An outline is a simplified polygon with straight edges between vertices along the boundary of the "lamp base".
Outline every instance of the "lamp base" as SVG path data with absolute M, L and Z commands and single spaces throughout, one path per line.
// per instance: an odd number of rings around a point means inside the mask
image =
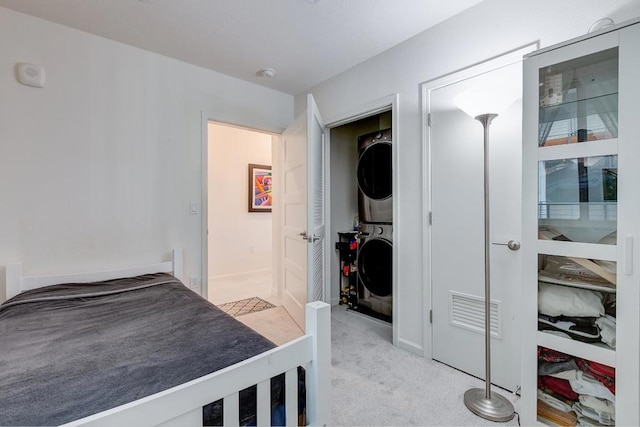
M 474 388 L 466 391 L 464 395 L 464 402 L 466 407 L 473 413 L 478 416 L 491 421 L 500 422 L 506 422 L 512 419 L 515 414 L 514 408 L 511 402 L 503 396 L 493 392 L 491 394 L 491 399 L 486 399 L 486 389 Z

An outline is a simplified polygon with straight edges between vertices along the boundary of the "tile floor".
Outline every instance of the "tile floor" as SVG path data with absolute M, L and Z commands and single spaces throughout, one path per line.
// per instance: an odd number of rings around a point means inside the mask
M 254 272 L 222 277 L 210 278 L 208 282 L 208 300 L 214 304 L 220 304 L 244 299 L 254 297 L 258 297 L 279 306 L 278 298 L 272 291 L 272 277 L 271 270 L 264 271 Z
M 275 293 L 272 292 L 272 281 L 271 270 L 253 273 L 209 279 L 208 298 L 211 303 L 218 305 L 248 298 L 257 297 L 275 305 L 276 307 L 253 313 L 245 314 L 235 318 L 272 341 L 277 345 L 281 345 L 303 335 L 302 331 L 284 308 L 280 306 L 280 302 Z

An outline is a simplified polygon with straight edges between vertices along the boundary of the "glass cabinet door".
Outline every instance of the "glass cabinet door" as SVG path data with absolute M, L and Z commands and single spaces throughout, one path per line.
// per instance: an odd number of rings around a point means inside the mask
M 540 147 L 612 139 L 618 136 L 618 47 L 543 68 L 539 72 L 539 121 L 538 138 Z
M 538 145 L 540 149 L 538 169 L 538 204 L 539 238 L 587 243 L 616 244 L 618 160 L 617 156 L 618 114 L 618 46 L 585 56 L 540 68 L 538 74 L 539 97 L 538 122 Z M 580 147 L 609 144 L 609 155 L 591 155 L 588 149 Z M 573 150 L 555 151 L 547 148 L 576 144 Z
M 613 350 L 616 343 L 602 339 L 596 322 L 597 318 L 608 316 L 615 320 L 616 295 L 617 193 L 618 160 L 617 151 L 618 121 L 618 47 L 543 67 L 538 70 L 539 101 L 538 116 L 538 238 L 540 242 L 538 260 L 538 330 L 571 340 L 592 344 Z M 606 155 L 592 155 L 594 145 L 600 145 L 598 152 Z M 583 299 L 589 304 L 576 304 Z
M 595 362 L 612 374 L 608 379 L 613 385 L 602 394 L 614 404 L 615 374 L 617 271 L 616 253 L 618 214 L 618 160 L 617 149 L 618 127 L 618 47 L 543 67 L 538 70 L 538 155 L 537 170 L 538 268 L 537 304 L 538 326 L 538 391 L 537 414 L 540 421 L 554 420 L 557 415 L 548 405 L 557 395 L 557 379 L 548 374 L 557 367 L 548 361 L 548 354 L 555 354 L 581 371 Z M 570 417 L 559 422 L 574 425 L 583 414 L 578 394 L 573 392 L 562 402 L 567 405 L 563 413 Z M 613 418 L 595 420 L 613 425 Z

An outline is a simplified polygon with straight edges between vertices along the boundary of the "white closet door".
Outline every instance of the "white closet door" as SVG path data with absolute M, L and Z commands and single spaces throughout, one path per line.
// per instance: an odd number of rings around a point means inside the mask
M 481 378 L 485 378 L 484 337 L 484 244 L 483 129 L 480 122 L 471 118 L 455 107 L 452 101 L 457 94 L 471 87 L 480 87 L 487 84 L 488 75 L 482 75 L 431 91 L 430 109 L 432 120 L 430 131 L 432 231 L 431 252 L 432 308 L 433 312 L 432 341 L 434 359 Z M 520 381 L 519 303 L 520 253 L 500 244 L 512 239 L 520 241 L 521 225 L 521 104 L 519 100 L 494 120 L 490 127 L 490 239 L 492 243 L 490 250 L 492 317 L 492 382 L 509 390 L 515 390 Z M 489 73 L 492 77 L 521 91 L 522 71 L 521 62 Z

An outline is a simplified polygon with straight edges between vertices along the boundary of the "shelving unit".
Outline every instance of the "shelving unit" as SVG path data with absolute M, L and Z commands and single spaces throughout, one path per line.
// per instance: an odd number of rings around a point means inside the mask
M 338 242 L 336 242 L 336 248 L 339 252 L 340 268 L 339 274 L 340 294 L 339 304 L 346 304 L 351 308 L 357 307 L 357 250 L 358 244 L 357 235 L 358 231 L 348 231 L 346 232 L 338 232 Z
M 570 411 L 548 415 L 555 410 L 538 400 L 538 393 L 548 393 L 538 389 L 538 349 L 550 349 L 577 361 L 604 365 L 603 369 L 615 368 L 615 416 L 615 425 L 640 425 L 640 379 L 638 373 L 640 362 L 639 330 L 640 326 L 640 202 L 636 183 L 640 181 L 640 102 L 640 89 L 637 72 L 640 67 L 640 20 L 635 20 L 526 55 L 524 64 L 523 209 L 523 307 L 522 397 L 520 410 L 523 426 L 581 417 L 579 411 L 565 418 Z M 615 320 L 615 338 L 602 333 L 595 322 L 606 314 Z M 582 325 L 581 333 L 569 328 L 567 321 Z M 547 316 L 539 323 L 538 314 Z

